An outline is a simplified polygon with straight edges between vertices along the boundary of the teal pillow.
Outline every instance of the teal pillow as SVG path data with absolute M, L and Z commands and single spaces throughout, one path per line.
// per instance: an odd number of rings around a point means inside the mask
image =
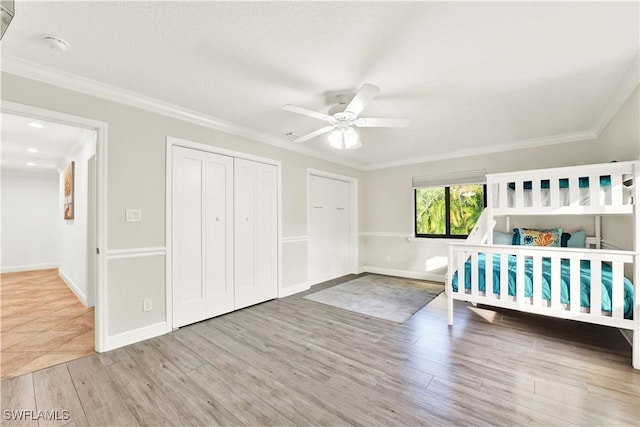
M 493 244 L 500 245 L 512 245 L 513 235 L 513 233 L 502 232 L 498 231 L 493 231 Z
M 586 248 L 586 229 L 582 229 L 577 231 L 570 233 L 571 237 L 569 239 L 567 243 L 567 247 L 580 248 Z

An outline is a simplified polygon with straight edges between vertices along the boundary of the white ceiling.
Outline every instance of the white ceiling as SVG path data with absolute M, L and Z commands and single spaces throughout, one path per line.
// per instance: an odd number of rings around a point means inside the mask
M 70 126 L 21 116 L 1 113 L 1 134 L 2 142 L 0 151 L 2 168 L 25 170 L 36 172 L 52 172 L 63 169 L 66 165 L 68 156 L 81 144 L 85 142 L 90 133 L 96 134 L 94 131 Z M 29 127 L 29 123 L 37 123 L 43 126 L 42 128 Z M 38 152 L 30 152 L 26 149 L 34 149 Z
M 359 129 L 364 147 L 353 151 L 336 151 L 328 147 L 326 135 L 303 143 L 312 152 L 366 167 L 541 143 L 582 139 L 593 135 L 619 96 L 619 89 L 637 61 L 639 48 L 639 2 L 223 2 L 155 2 L 17 2 L 15 18 L 2 42 L 3 62 L 14 57 L 102 82 L 246 127 L 289 145 L 295 144 L 283 136 L 289 130 L 301 135 L 324 126 L 323 122 L 280 110 L 282 104 L 294 104 L 325 112 L 332 106 L 335 93 L 353 93 L 365 82 L 381 87 L 380 95 L 364 110 L 362 117 L 410 116 L 412 125 L 403 129 Z M 52 51 L 40 40 L 43 34 L 56 34 L 71 43 L 65 53 Z

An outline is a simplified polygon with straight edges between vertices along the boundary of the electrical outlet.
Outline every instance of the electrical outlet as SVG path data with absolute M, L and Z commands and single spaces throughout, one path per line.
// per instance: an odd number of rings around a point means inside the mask
M 143 311 L 146 312 L 151 311 L 152 307 L 152 300 L 150 299 L 144 299 L 143 302 Z
M 387 255 L 386 258 L 386 262 L 391 262 L 392 260 L 391 256 L 389 255 Z
M 140 222 L 142 219 L 141 215 L 142 217 L 141 210 L 139 209 L 129 209 L 129 208 L 125 210 L 125 218 L 126 222 Z

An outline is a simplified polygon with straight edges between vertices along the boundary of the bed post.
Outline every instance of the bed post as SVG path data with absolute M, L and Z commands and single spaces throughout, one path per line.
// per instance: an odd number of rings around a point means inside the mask
M 640 163 L 636 162 L 634 168 L 633 182 L 634 192 L 634 221 L 634 250 L 635 254 L 634 259 L 634 271 L 633 275 L 634 289 L 634 309 L 633 314 L 634 324 L 632 350 L 632 364 L 635 369 L 640 369 L 640 252 Z
M 640 255 L 636 253 L 634 260 L 634 309 L 633 314 L 634 326 L 632 344 L 632 364 L 634 368 L 640 370 L 640 285 L 639 281 L 640 277 Z M 636 220 L 636 242 L 638 239 L 638 229 L 640 228 Z M 638 207 L 636 204 L 636 219 L 638 216 Z
M 446 281 L 447 310 L 447 317 L 449 326 L 453 325 L 453 289 L 452 284 L 455 265 L 453 258 L 453 249 L 452 245 L 448 245 L 448 269 Z

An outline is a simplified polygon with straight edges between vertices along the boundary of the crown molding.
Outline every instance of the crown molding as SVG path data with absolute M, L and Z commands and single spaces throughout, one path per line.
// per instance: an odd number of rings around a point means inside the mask
M 8 73 L 97 97 L 177 119 L 270 145 L 283 149 L 356 169 L 362 171 L 362 165 L 320 153 L 289 141 L 243 126 L 147 96 L 81 76 L 41 65 L 9 55 L 2 55 L 2 71 Z
M 473 156 L 596 139 L 638 85 L 639 80 L 638 59 L 637 55 L 621 82 L 613 98 L 594 127 L 588 130 L 497 144 L 474 148 L 451 151 L 446 153 L 402 160 L 364 165 L 321 153 L 259 131 L 185 108 L 131 91 L 123 89 L 81 76 L 37 64 L 5 54 L 2 58 L 2 71 L 49 84 L 174 118 L 290 151 L 363 171 L 368 171 Z
M 577 132 L 529 139 L 468 149 L 458 150 L 440 154 L 398 161 L 374 164 L 363 167 L 364 171 L 374 170 L 425 163 L 437 161 L 495 153 L 509 151 L 519 150 L 544 146 L 596 139 L 597 135 L 591 130 L 586 130 Z
M 594 134 L 598 137 L 627 100 L 633 92 L 640 82 L 640 54 L 636 54 L 634 58 L 622 79 L 611 100 L 604 110 L 600 118 L 593 127 Z

